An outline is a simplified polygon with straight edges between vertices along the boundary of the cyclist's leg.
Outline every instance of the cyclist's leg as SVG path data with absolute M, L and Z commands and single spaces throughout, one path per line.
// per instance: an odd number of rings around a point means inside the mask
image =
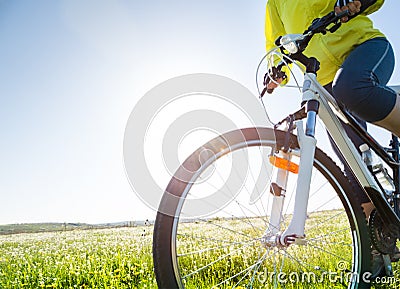
M 385 38 L 377 38 L 365 42 L 353 50 L 346 59 L 336 75 L 333 85 L 333 94 L 337 100 L 349 110 L 353 114 L 364 120 L 381 126 L 400 136 L 400 105 L 399 98 L 395 92 L 386 86 L 392 74 L 394 67 L 394 54 L 390 44 Z M 383 257 L 372 247 L 372 270 L 374 278 L 385 274 Z M 373 206 L 369 201 L 363 204 L 365 214 L 368 217 Z
M 392 74 L 394 67 L 394 54 L 390 43 L 384 38 L 376 38 L 367 41 L 355 48 L 346 59 L 338 71 L 333 84 L 333 91 L 336 99 L 355 115 L 362 119 L 384 127 L 396 134 L 400 136 L 400 99 L 396 92 L 390 89 L 386 86 Z
M 353 131 L 350 127 L 350 126 L 341 121 L 342 124 L 347 134 L 352 141 L 355 145 L 357 149 L 358 149 L 360 145 L 364 143 L 364 141 L 355 133 Z M 355 119 L 359 122 L 362 127 L 367 130 L 367 125 L 366 121 L 365 121 L 354 115 L 353 115 Z M 324 86 L 325 89 L 336 98 L 333 93 L 332 84 L 333 83 L 331 83 Z M 335 148 L 335 154 L 336 152 L 339 156 L 337 148 Z M 342 161 L 344 160 L 342 159 L 341 159 Z
M 366 216 L 368 220 L 368 218 L 371 212 L 374 207 L 365 192 L 360 189 L 355 193 L 360 201 L 364 210 Z M 351 181 L 355 181 L 355 177 L 353 175 L 351 171 L 347 166 L 345 161 L 335 143 L 329 134 L 328 134 L 332 147 L 335 153 L 344 165 L 344 170 L 346 175 Z M 350 126 L 341 121 L 342 124 L 347 134 L 357 149 L 360 153 L 359 148 L 364 142 L 350 127 Z M 367 125 L 365 121 L 361 119 L 356 116 L 354 116 L 359 123 L 367 130 Z M 329 84 L 324 86 L 324 87 L 329 93 L 333 95 L 332 88 L 332 83 Z
M 375 122 L 373 123 L 377 125 L 385 128 L 394 133 L 395 135 L 400 136 L 400 95 L 397 95 L 396 103 L 394 109 L 383 119 Z
M 352 141 L 356 147 L 358 149 L 364 142 L 351 128 L 350 126 L 341 121 L 342 124 L 347 134 Z M 366 131 L 367 129 L 367 122 L 360 118 L 355 115 L 353 115 L 353 116 Z M 337 99 L 333 93 L 332 83 L 329 84 L 324 86 L 325 89 Z M 336 153 L 339 151 L 335 151 Z

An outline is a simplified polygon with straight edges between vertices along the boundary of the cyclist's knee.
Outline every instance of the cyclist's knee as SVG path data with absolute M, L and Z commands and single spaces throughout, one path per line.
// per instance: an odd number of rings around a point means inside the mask
M 384 86 L 379 85 L 378 81 L 374 81 L 373 79 L 364 79 L 348 75 L 352 73 L 348 71 L 345 73 L 338 73 L 333 84 L 333 93 L 336 99 L 341 105 L 360 118 L 369 122 L 374 122 L 385 118 L 393 108 L 396 100 L 396 93 Z
M 350 71 L 345 72 L 340 69 L 337 74 L 335 79 L 333 83 L 333 93 L 336 100 L 342 105 L 348 109 L 352 111 L 358 107 L 360 103 L 367 94 L 368 96 L 368 90 L 370 90 L 370 87 L 363 85 L 358 84 L 363 80 L 355 79 L 354 74 Z

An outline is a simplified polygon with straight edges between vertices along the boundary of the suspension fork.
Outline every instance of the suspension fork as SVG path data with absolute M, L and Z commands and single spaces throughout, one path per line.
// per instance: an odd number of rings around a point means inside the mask
M 309 195 L 314 159 L 316 144 L 315 133 L 316 121 L 316 117 L 318 113 L 319 103 L 317 100 L 312 99 L 307 101 L 306 106 L 307 118 L 305 131 L 303 125 L 303 121 L 298 121 L 297 126 L 297 135 L 300 148 L 300 157 L 299 170 L 296 189 L 294 209 L 292 219 L 288 227 L 282 234 L 279 241 L 283 245 L 289 245 L 298 242 L 305 237 L 304 228 L 305 230 L 305 223 L 307 215 L 307 210 Z
M 280 227 L 282 220 L 282 214 L 284 199 L 284 195 L 274 193 L 270 222 L 269 227 L 266 231 L 264 237 L 267 246 L 271 245 L 288 246 L 292 244 L 304 244 L 305 232 L 305 223 L 307 215 L 307 210 L 314 159 L 316 144 L 315 134 L 316 120 L 319 108 L 319 102 L 311 81 L 306 77 L 316 77 L 316 74 L 306 74 L 303 92 L 303 99 L 306 109 L 306 125 L 304 130 L 303 120 L 296 121 L 298 142 L 300 146 L 300 159 L 295 197 L 294 209 L 292 219 L 285 231 L 279 235 Z M 276 186 L 280 189 L 286 189 L 289 175 L 287 170 L 280 169 L 278 170 Z M 283 155 L 290 162 L 290 154 L 284 154 Z
M 281 228 L 281 224 L 283 220 L 283 210 L 288 179 L 289 175 L 289 171 L 285 169 L 279 168 L 277 172 L 276 182 L 272 183 L 270 188 L 270 192 L 273 196 L 270 219 L 268 227 L 264 235 L 267 236 L 275 236 L 280 233 Z M 289 163 L 291 160 L 291 154 L 286 152 L 281 151 L 282 160 L 283 160 Z

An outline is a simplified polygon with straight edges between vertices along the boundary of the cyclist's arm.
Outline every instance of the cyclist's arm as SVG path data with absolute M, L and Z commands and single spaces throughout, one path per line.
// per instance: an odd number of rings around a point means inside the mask
M 275 41 L 279 36 L 287 34 L 286 33 L 284 26 L 275 6 L 275 1 L 271 0 L 269 0 L 266 7 L 265 28 L 266 47 L 267 51 L 268 51 L 275 47 Z
M 279 15 L 275 4 L 275 0 L 269 0 L 266 7 L 265 28 L 265 32 L 266 46 L 267 52 L 276 47 L 275 41 L 278 37 L 286 34 L 285 28 Z M 282 86 L 288 82 L 288 77 L 281 82 Z M 281 61 L 277 57 L 274 61 L 274 64 L 276 65 Z M 285 66 L 282 70 L 284 71 L 287 70 Z M 286 75 L 290 75 L 287 72 Z
M 384 2 L 384 0 L 355 0 L 357 1 L 349 0 L 337 0 L 334 7 L 336 13 L 342 12 L 346 10 L 348 10 L 350 13 L 351 18 L 355 16 L 360 14 L 367 15 L 372 13 L 380 9 Z
M 384 0 L 338 0 L 335 2 L 334 9 L 336 14 L 347 11 L 350 14 L 341 18 L 341 22 L 346 22 L 350 19 L 355 17 L 360 14 L 365 15 L 371 14 L 379 9 L 383 4 Z
M 361 13 L 365 15 L 371 14 L 379 9 L 380 9 L 384 2 L 384 0 L 361 0 L 362 5 L 361 8 Z

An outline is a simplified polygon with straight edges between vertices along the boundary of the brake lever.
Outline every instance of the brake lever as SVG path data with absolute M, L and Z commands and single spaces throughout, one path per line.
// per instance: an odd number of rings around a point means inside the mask
M 338 14 L 337 14 L 333 11 L 322 17 L 323 18 L 318 18 L 314 19 L 312 23 L 304 33 L 305 35 L 310 33 L 313 34 L 319 33 L 326 34 L 326 32 L 333 32 L 337 30 L 340 26 L 342 22 L 339 22 L 341 18 L 346 16 L 350 16 L 350 14 L 349 10 L 346 10 L 342 12 Z M 332 28 L 328 29 L 326 27 L 331 24 L 335 24 Z
M 277 67 L 273 67 L 269 69 L 269 70 L 264 76 L 264 80 L 263 82 L 264 88 L 260 95 L 262 97 L 264 96 L 266 92 L 269 94 L 270 94 L 275 90 L 273 89 L 268 89 L 268 84 L 271 82 L 273 82 L 280 78 L 284 81 L 287 77 L 286 73 L 283 71 L 282 70 L 283 66 L 287 65 L 283 62 L 280 62 Z

